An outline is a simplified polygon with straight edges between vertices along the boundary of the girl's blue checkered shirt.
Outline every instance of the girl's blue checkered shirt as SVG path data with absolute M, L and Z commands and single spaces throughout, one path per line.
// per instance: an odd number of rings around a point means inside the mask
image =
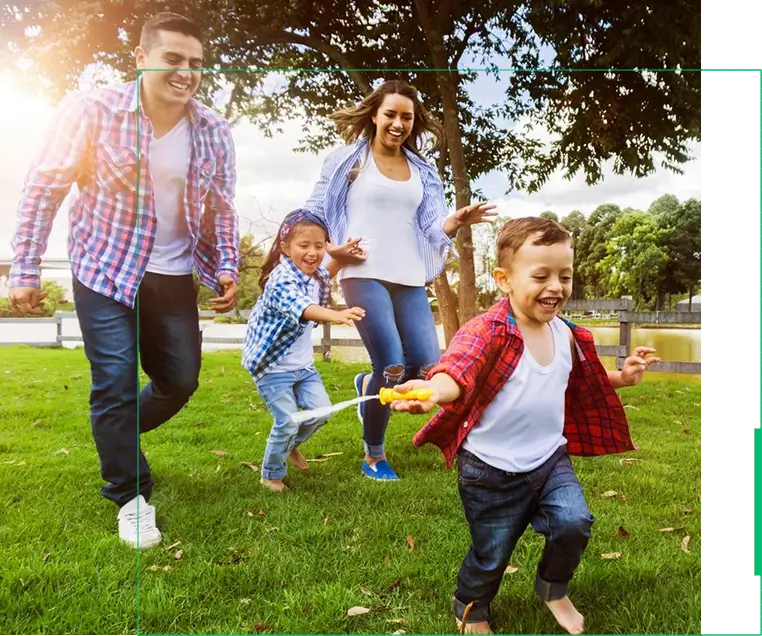
M 309 321 L 302 320 L 302 314 L 306 308 L 315 302 L 309 293 L 309 285 L 312 277 L 301 272 L 288 257 L 282 256 L 280 262 L 273 270 L 248 320 L 242 355 L 242 366 L 248 370 L 255 381 L 260 378 L 287 353 L 296 340 L 304 333 Z M 328 306 L 330 298 L 330 273 L 321 265 L 314 276 L 319 286 L 319 305 Z

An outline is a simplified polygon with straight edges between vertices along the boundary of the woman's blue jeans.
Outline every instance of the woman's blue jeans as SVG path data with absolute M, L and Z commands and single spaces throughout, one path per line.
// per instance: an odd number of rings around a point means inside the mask
M 355 324 L 371 359 L 372 373 L 366 392 L 367 396 L 378 394 L 380 387 L 390 387 L 413 378 L 425 378 L 429 370 L 440 359 L 440 349 L 434 320 L 424 288 L 401 285 L 373 279 L 350 278 L 341 280 L 342 290 L 348 307 L 362 307 L 367 315 Z M 382 405 L 375 399 L 363 404 L 363 433 L 365 452 L 369 457 L 380 457 L 384 455 L 384 440 L 390 414 L 389 406 Z

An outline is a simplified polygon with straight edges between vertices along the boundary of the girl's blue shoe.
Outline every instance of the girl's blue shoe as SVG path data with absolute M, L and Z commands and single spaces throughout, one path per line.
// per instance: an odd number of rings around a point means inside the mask
M 371 466 L 365 461 L 363 462 L 362 471 L 366 477 L 377 480 L 399 480 L 399 478 L 392 469 L 388 462 L 384 458 Z

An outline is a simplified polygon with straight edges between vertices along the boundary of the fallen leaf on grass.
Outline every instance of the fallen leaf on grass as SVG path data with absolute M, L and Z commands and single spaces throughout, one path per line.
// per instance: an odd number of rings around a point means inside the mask
M 351 617 L 356 616 L 362 615 L 370 612 L 370 609 L 360 606 L 355 606 L 350 608 L 347 612 L 347 616 Z
M 213 449 L 215 450 L 210 450 L 211 453 L 216 455 L 219 456 L 228 456 L 229 454 L 227 451 L 223 450 Z
M 397 635 L 406 634 L 406 631 L 402 629 L 400 629 L 398 630 L 393 632 L 392 634 Z
M 323 521 L 323 525 L 327 525 L 329 521 L 329 518 L 327 517 L 325 517 Z
M 262 509 L 260 509 L 259 514 L 261 516 L 265 516 L 265 511 Z
M 364 587 L 361 587 L 360 590 L 361 593 L 367 596 L 373 596 L 373 594 L 371 591 Z
M 410 551 L 413 551 L 415 547 L 415 542 L 412 536 L 407 536 L 407 537 L 406 541 Z
M 681 547 L 682 551 L 689 555 L 690 552 L 688 548 L 688 547 L 691 537 L 687 534 L 683 539 L 681 543 Z
M 612 560 L 619 559 L 623 553 L 619 552 L 614 552 L 612 553 L 605 553 L 600 555 L 601 558 L 607 560 Z
M 169 572 L 171 570 L 171 566 L 170 565 L 166 565 L 162 568 L 165 573 Z
M 518 571 L 519 568 L 511 565 L 508 565 L 504 571 L 504 575 L 509 575 L 514 573 Z
M 222 397 L 224 398 L 220 398 L 219 402 L 222 403 L 231 403 L 233 402 L 233 398 L 227 397 Z
M 181 545 L 181 541 L 178 541 L 174 543 L 166 548 L 167 551 L 171 550 Z
M 615 497 L 618 493 L 613 490 L 609 490 L 604 492 L 600 495 L 603 498 L 610 498 Z
M 465 606 L 461 620 L 459 633 L 464 635 L 467 624 L 467 619 L 474 604 L 474 601 L 471 601 Z
M 152 565 L 148 568 L 150 572 L 151 571 L 155 571 L 154 572 L 159 570 L 160 569 L 158 565 Z
M 621 458 L 620 460 L 619 458 L 619 463 L 624 466 L 627 465 L 629 466 L 638 461 L 643 461 L 643 460 L 636 458 Z
M 249 598 L 243 598 L 241 599 L 240 600 L 240 604 L 245 605 L 251 605 L 253 601 Z
M 47 553 L 45 553 L 43 557 L 43 562 L 48 562 L 51 556 L 51 553 L 49 552 Z
M 179 561 L 182 557 L 183 555 L 183 551 L 184 550 L 180 549 L 173 555 L 173 557 L 175 561 Z
M 681 530 L 681 528 L 673 527 L 664 527 L 659 529 L 659 532 L 665 533 L 669 533 L 677 531 L 677 530 Z
M 259 632 L 263 631 L 269 628 L 269 624 L 267 623 L 261 622 L 260 623 L 256 623 L 253 627 L 254 631 Z
M 65 448 L 62 448 L 60 449 L 53 454 L 56 455 L 62 455 L 66 456 L 70 454 L 70 452 L 69 450 Z
M 402 577 L 398 577 L 389 587 L 389 591 L 393 591 L 399 587 L 402 581 Z
M 617 532 L 617 537 L 620 539 L 624 539 L 629 538 L 630 534 L 624 527 L 620 525 Z
M 250 517 L 254 517 L 255 515 L 253 511 L 251 510 L 247 510 L 246 513 L 246 515 Z
M 685 515 L 689 515 L 694 513 L 693 509 L 689 508 L 684 508 L 680 511 Z
M 266 529 L 268 533 L 272 532 L 276 532 L 279 531 L 280 528 L 278 527 L 271 527 Z
M 250 469 L 255 472 L 259 472 L 259 467 L 256 465 L 252 463 L 246 462 L 240 462 L 240 465 Z

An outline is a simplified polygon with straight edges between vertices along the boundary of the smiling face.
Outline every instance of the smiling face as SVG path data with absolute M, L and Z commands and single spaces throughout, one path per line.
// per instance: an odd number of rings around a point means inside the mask
M 401 152 L 401 147 L 408 138 L 412 132 L 415 118 L 415 105 L 411 99 L 399 94 L 387 94 L 376 113 L 371 119 L 376 126 L 374 141 L 379 143 L 387 149 L 396 153 Z
M 295 227 L 285 241 L 281 242 L 281 249 L 284 254 L 289 257 L 298 269 L 303 273 L 309 276 L 314 275 L 324 258 L 327 239 L 326 230 L 314 224 L 303 223 Z
M 508 295 L 514 315 L 521 326 L 528 327 L 539 327 L 551 321 L 571 295 L 573 271 L 573 247 L 570 239 L 546 245 L 532 244 L 543 235 L 536 233 L 526 239 L 522 245 L 513 253 L 509 261 L 494 270 L 493 275 L 500 289 Z
M 136 47 L 135 54 L 138 69 L 153 69 L 141 74 L 143 95 L 148 102 L 154 105 L 172 109 L 185 106 L 198 88 L 201 80 L 201 75 L 203 47 L 200 41 L 195 37 L 174 31 L 160 30 L 146 51 L 142 46 Z

